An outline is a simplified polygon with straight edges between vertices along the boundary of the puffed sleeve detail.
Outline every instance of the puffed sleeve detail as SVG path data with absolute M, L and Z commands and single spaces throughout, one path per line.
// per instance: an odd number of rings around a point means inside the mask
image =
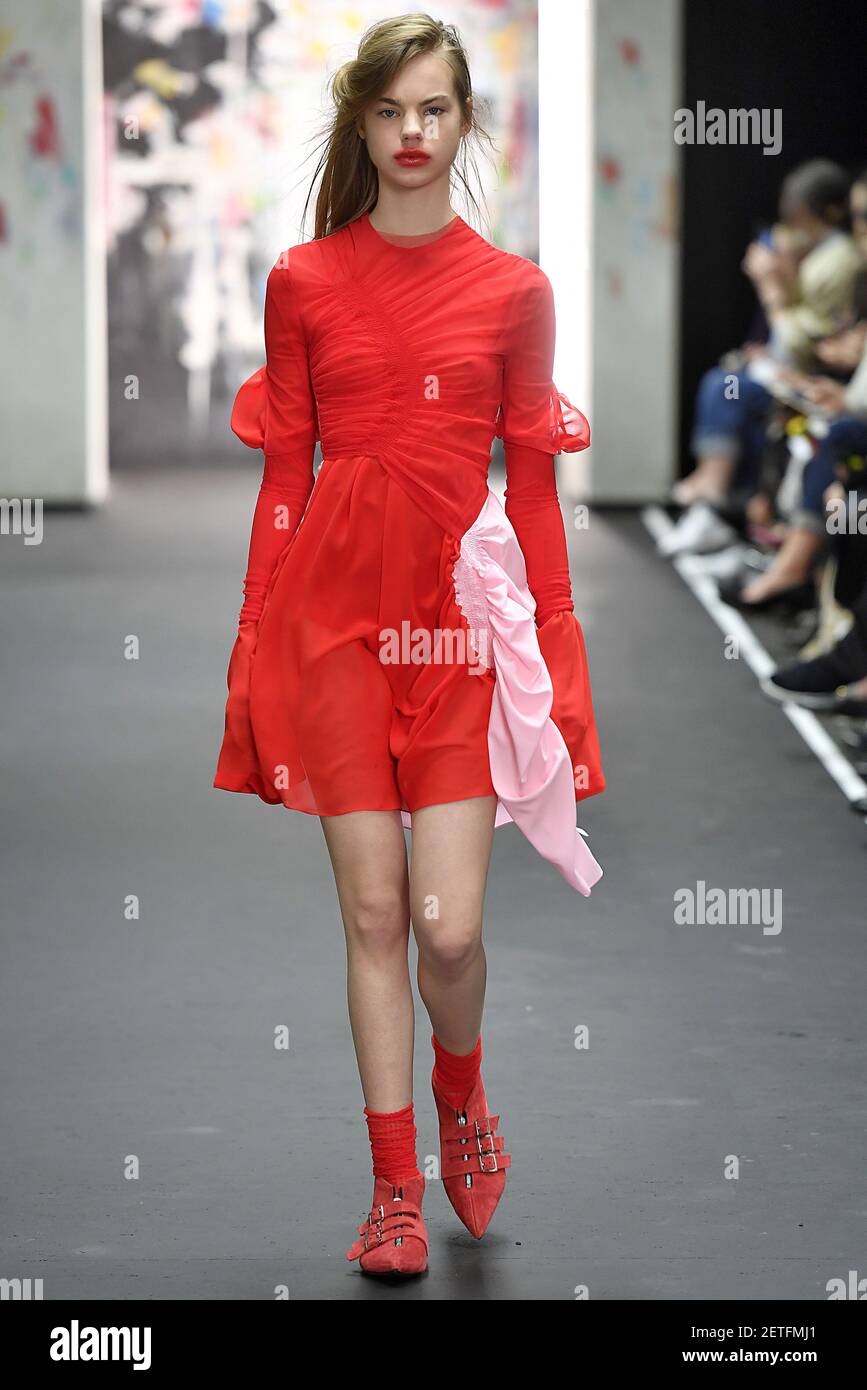
M 574 611 L 565 527 L 556 485 L 555 454 L 582 450 L 590 444 L 590 427 L 584 415 L 553 385 L 552 376 L 555 342 L 555 313 L 552 286 L 542 270 L 531 263 L 526 284 L 519 289 L 504 346 L 502 403 L 496 431 L 503 440 L 506 468 L 505 510 L 515 532 L 525 560 L 528 587 L 536 603 L 537 636 L 554 691 L 551 717 L 564 737 L 572 759 L 577 801 L 605 790 L 583 629 Z
M 235 397 L 230 426 L 246 445 L 265 451 L 263 475 L 253 519 L 241 621 L 259 621 L 268 585 L 278 559 L 297 529 L 314 484 L 313 465 L 318 429 L 315 400 L 310 380 L 307 346 L 287 256 L 270 271 L 266 287 L 265 318 L 266 365 L 258 369 L 242 386 Z
M 527 271 L 514 296 L 510 321 L 505 334 L 502 402 L 495 429 L 506 450 L 511 446 L 521 446 L 552 454 L 581 451 L 591 443 L 589 423 L 586 418 L 555 385 L 552 379 L 556 331 L 554 296 L 550 281 L 545 273 L 532 262 L 527 262 Z
M 264 449 L 267 393 L 267 376 L 266 367 L 262 366 L 245 381 L 236 394 L 230 421 L 231 428 L 241 441 L 250 447 Z

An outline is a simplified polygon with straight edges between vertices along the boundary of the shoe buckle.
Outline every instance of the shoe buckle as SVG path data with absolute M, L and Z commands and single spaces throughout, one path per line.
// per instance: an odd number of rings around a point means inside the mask
M 376 1237 L 376 1244 L 380 1246 L 383 1242 L 383 1231 L 384 1209 L 383 1205 L 379 1205 L 378 1210 L 379 1216 L 374 1225 L 372 1220 L 374 1213 L 372 1210 L 368 1218 L 368 1229 L 364 1239 L 364 1247 L 366 1251 L 369 1247 L 370 1236 L 372 1230 L 375 1229 Z
M 395 1202 L 399 1202 L 403 1201 L 403 1187 L 392 1185 L 393 1201 Z M 397 1236 L 394 1241 L 395 1247 L 400 1247 L 403 1243 L 403 1236 Z
M 495 1138 L 492 1129 L 481 1129 L 478 1119 L 475 1122 L 476 1139 L 479 1156 L 480 1172 L 485 1173 L 494 1173 L 498 1171 L 498 1161 L 495 1146 Z M 493 1160 L 493 1167 L 487 1167 L 485 1161 L 487 1157 Z M 483 1146 L 483 1141 L 486 1138 L 490 1139 L 490 1147 Z

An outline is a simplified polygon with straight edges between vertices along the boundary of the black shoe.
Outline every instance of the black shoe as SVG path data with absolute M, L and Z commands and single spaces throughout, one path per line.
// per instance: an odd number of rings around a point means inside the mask
M 779 669 L 760 682 L 762 690 L 773 699 L 793 702 L 810 709 L 844 712 L 840 707 L 842 700 L 850 706 L 864 704 L 847 696 L 845 687 L 867 675 L 859 636 L 854 632 L 848 634 L 828 653 L 806 662 L 797 662 Z
M 817 693 L 790 690 L 778 685 L 775 676 L 760 680 L 760 684 L 763 691 L 772 698 L 781 702 L 790 702 L 814 712 L 840 716 L 852 719 L 867 719 L 867 701 L 851 697 L 847 695 L 845 686 L 838 687 L 835 692 Z
M 816 604 L 815 586 L 812 579 L 786 588 L 757 601 L 748 601 L 743 598 L 743 591 L 752 580 L 745 580 L 742 576 L 721 582 L 718 586 L 719 595 L 722 601 L 745 612 L 777 613 L 790 616 L 803 611 L 815 608 Z

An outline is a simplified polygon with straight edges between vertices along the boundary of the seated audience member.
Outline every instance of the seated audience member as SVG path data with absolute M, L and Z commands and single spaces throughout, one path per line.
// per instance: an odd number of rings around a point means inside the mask
M 860 359 L 848 385 L 827 377 L 793 378 L 793 385 L 832 419 L 828 431 L 805 468 L 801 484 L 801 504 L 792 517 L 781 546 L 767 571 L 745 583 L 735 578 L 719 585 L 724 600 L 743 609 L 766 609 L 793 600 L 812 587 L 811 577 L 815 563 L 824 550 L 827 538 L 825 495 L 838 476 L 838 466 L 849 458 L 867 453 L 867 319 L 866 315 L 855 330 L 847 331 L 848 350 L 860 342 Z M 842 357 L 838 354 L 835 361 L 842 366 Z
M 717 509 L 733 492 L 748 497 L 755 488 L 765 437 L 765 420 L 773 399 L 752 364 L 763 357 L 783 366 L 809 372 L 818 369 L 817 342 L 840 328 L 851 307 L 854 282 L 861 260 L 849 231 L 848 176 L 837 164 L 817 159 L 797 168 L 783 182 L 780 199 L 780 226 L 774 230 L 772 246 L 757 240 L 748 248 L 742 267 L 752 281 L 770 327 L 767 345 L 749 345 L 738 354 L 738 365 L 719 366 L 706 373 L 698 389 L 692 445 L 697 461 L 694 471 L 672 488 L 672 500 L 688 509 L 658 547 L 666 555 L 717 549 L 737 538 Z
M 830 429 L 803 472 L 801 505 L 794 515 L 782 545 L 767 571 L 745 582 L 736 578 L 720 584 L 720 594 L 727 602 L 745 609 L 764 609 L 792 600 L 797 601 L 811 584 L 812 571 L 827 542 L 825 495 L 837 477 L 839 466 L 850 456 L 867 454 L 867 256 L 867 170 L 854 182 L 849 200 L 854 236 L 862 261 L 853 292 L 853 322 L 837 334 L 817 345 L 817 356 L 837 377 L 820 376 L 808 377 L 796 372 L 784 372 L 787 381 L 831 420 Z
M 860 523 L 861 518 L 867 518 L 867 454 L 849 455 L 845 463 L 838 467 L 842 479 L 828 490 L 848 511 L 854 499 L 856 506 L 850 509 L 860 522 L 834 530 L 829 538 L 837 560 L 838 572 L 835 588 L 841 602 L 851 610 L 854 620 L 851 629 L 829 651 L 821 653 L 810 660 L 800 660 L 779 669 L 761 682 L 763 690 L 774 699 L 793 702 L 817 710 L 867 719 L 867 533 Z

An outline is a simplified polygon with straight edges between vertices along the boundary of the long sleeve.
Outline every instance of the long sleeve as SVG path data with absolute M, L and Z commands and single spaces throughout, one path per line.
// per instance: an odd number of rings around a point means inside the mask
M 506 465 L 505 508 L 525 558 L 529 588 L 537 604 L 536 621 L 539 628 L 557 611 L 573 612 L 573 604 L 565 529 L 556 484 L 554 454 L 584 449 L 590 444 L 590 430 L 587 421 L 555 387 L 552 380 L 555 340 L 555 312 L 552 288 L 546 274 L 534 266 L 531 280 L 521 289 L 506 337 L 504 360 L 501 418 L 497 432 L 503 440 Z
M 562 733 L 571 755 L 577 801 L 602 791 L 606 786 L 592 701 L 587 654 L 582 627 L 574 612 L 565 528 L 556 486 L 554 455 L 563 452 L 576 452 L 590 446 L 590 427 L 585 417 L 556 387 L 552 378 L 556 330 L 554 301 L 551 283 L 541 269 L 529 263 L 528 280 L 519 291 L 504 343 L 502 406 L 496 432 L 503 440 L 506 465 L 506 511 L 525 559 L 528 587 L 536 603 L 536 622 L 539 645 L 554 687 L 551 717 Z
M 250 717 L 250 685 L 259 624 L 269 583 L 279 558 L 300 524 L 313 486 L 313 464 L 318 427 L 315 399 L 310 381 L 306 342 L 287 261 L 274 266 L 267 281 L 265 312 L 266 363 L 243 384 L 235 399 L 231 420 L 232 430 L 250 447 L 263 449 L 266 460 L 252 524 L 242 606 L 227 672 L 228 696 L 225 719 L 225 732 L 214 785 L 256 793 L 271 803 L 276 799 L 273 788 L 264 782 L 259 767 Z
M 277 562 L 301 520 L 314 483 L 313 464 L 317 434 L 315 402 L 310 382 L 307 350 L 290 269 L 280 263 L 270 271 L 266 289 L 265 320 L 266 367 L 260 369 L 240 388 L 230 422 L 235 433 L 249 446 L 262 448 L 266 458 L 252 525 L 240 622 L 258 622 L 268 585 Z
M 526 563 L 528 586 L 536 602 L 536 623 L 539 628 L 557 611 L 574 611 L 565 529 L 556 485 L 553 455 L 521 446 L 506 446 L 507 474 L 505 510 L 516 534 Z

